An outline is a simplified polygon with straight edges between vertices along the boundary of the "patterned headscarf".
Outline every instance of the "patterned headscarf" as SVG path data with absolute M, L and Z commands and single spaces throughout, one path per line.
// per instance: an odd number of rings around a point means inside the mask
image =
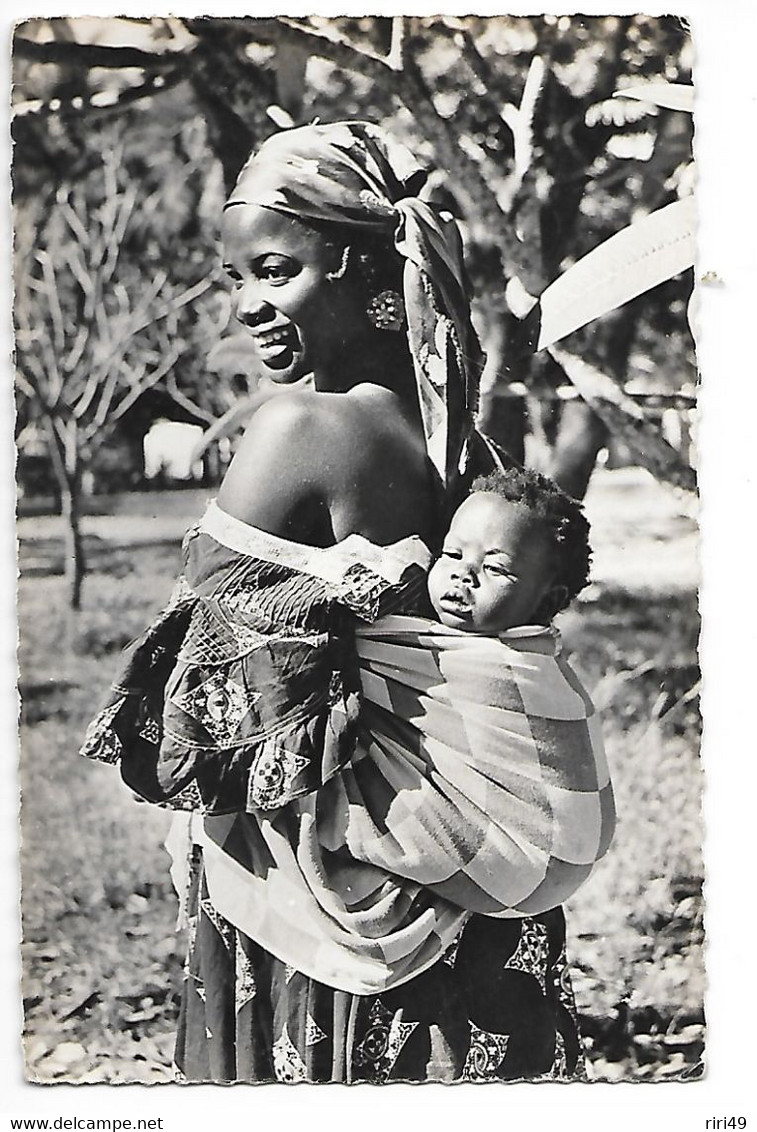
M 425 180 L 425 172 L 410 152 L 369 122 L 346 121 L 327 125 L 312 125 L 284 131 L 269 138 L 243 168 L 226 207 L 241 203 L 260 205 L 299 218 L 386 234 L 405 261 L 403 283 L 405 312 L 428 454 L 447 490 L 455 485 L 467 465 L 468 443 L 473 428 L 483 356 L 470 316 L 460 234 L 453 218 L 442 216 L 416 195 Z

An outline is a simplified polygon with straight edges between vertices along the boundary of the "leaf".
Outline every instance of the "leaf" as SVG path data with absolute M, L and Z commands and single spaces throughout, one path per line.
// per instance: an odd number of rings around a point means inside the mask
M 613 379 L 581 359 L 562 350 L 550 348 L 549 352 L 584 399 L 608 426 L 613 434 L 623 440 L 631 450 L 639 464 L 649 470 L 656 478 L 688 492 L 696 492 L 696 477 L 694 471 L 659 433 L 657 428 L 645 416 L 640 406 L 627 396 Z
M 66 1004 L 58 1014 L 57 1019 L 62 1022 L 74 1017 L 83 1015 L 92 1006 L 100 999 L 99 991 L 95 990 L 88 993 L 84 997 L 79 997 L 71 1004 Z
M 162 1016 L 164 1012 L 162 1007 L 154 1005 L 143 1009 L 131 1012 L 130 1014 L 124 1016 L 123 1020 L 126 1025 L 130 1026 L 145 1022 L 151 1021 Z
M 546 348 L 593 320 L 602 316 L 693 265 L 696 252 L 695 232 L 696 210 L 694 197 L 686 197 L 652 213 L 618 232 L 578 261 L 544 291 L 540 297 L 541 324 L 537 350 Z
M 614 98 L 630 98 L 651 103 L 660 107 L 694 113 L 694 86 L 686 84 L 652 82 L 615 91 Z

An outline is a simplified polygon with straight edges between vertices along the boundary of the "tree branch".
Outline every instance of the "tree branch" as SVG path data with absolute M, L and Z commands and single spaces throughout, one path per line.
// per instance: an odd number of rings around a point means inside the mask
M 68 66 L 74 69 L 105 68 L 115 69 L 130 68 L 139 68 L 149 71 L 158 71 L 187 65 L 187 60 L 192 52 L 185 49 L 178 51 L 145 51 L 137 48 L 110 46 L 57 40 L 40 43 L 29 39 L 17 32 L 13 42 L 14 52 L 18 57 L 44 64 L 56 64 Z
M 203 25 L 210 26 L 217 25 L 227 28 L 236 28 L 249 40 L 270 44 L 289 44 L 305 49 L 311 54 L 327 59 L 346 69 L 357 70 L 374 78 L 392 71 L 388 58 L 377 54 L 369 49 L 352 43 L 332 27 L 322 30 L 288 17 L 241 19 L 219 19 L 210 17 L 196 21 L 184 21 L 195 34 L 201 34 Z
M 407 37 L 407 16 L 396 15 L 392 17 L 391 41 L 387 62 L 394 71 L 400 72 L 404 67 Z
M 85 436 L 93 443 L 93 450 L 101 446 L 113 429 L 115 425 L 146 391 L 158 384 L 182 356 L 183 350 L 174 349 L 158 368 L 148 375 L 129 391 L 123 399 L 115 408 L 111 409 L 107 421 L 93 428 L 94 422 L 85 429 Z
M 694 470 L 664 438 L 656 427 L 645 416 L 642 409 L 629 398 L 615 380 L 579 358 L 555 347 L 549 347 L 549 353 L 594 412 L 606 423 L 612 434 L 619 437 L 629 446 L 639 464 L 649 470 L 658 479 L 688 493 L 696 492 L 696 476 Z
M 56 275 L 53 263 L 49 254 L 43 250 L 37 250 L 36 258 L 42 269 L 45 294 L 47 299 L 48 306 L 53 328 L 53 343 L 56 353 L 62 353 L 65 345 L 65 334 L 62 313 L 59 300 Z
M 171 397 L 175 403 L 211 426 L 217 419 L 213 413 L 203 408 L 195 401 L 184 393 L 179 389 L 176 380 L 176 376 L 173 372 L 168 375 L 165 385 L 165 390 Z

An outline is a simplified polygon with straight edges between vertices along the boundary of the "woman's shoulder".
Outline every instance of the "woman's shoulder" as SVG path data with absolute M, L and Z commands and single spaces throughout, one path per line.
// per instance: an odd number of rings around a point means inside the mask
M 273 436 L 280 439 L 295 431 L 302 437 L 302 430 L 306 429 L 313 434 L 320 434 L 348 424 L 354 427 L 362 424 L 368 427 L 378 408 L 375 398 L 368 398 L 356 390 L 346 394 L 321 392 L 310 388 L 278 391 L 258 408 L 248 424 L 243 444 L 248 436 L 257 442 L 261 436 Z
M 333 393 L 304 389 L 289 390 L 276 394 L 257 411 L 249 424 L 242 442 L 242 448 L 266 446 L 269 450 L 281 450 L 281 446 L 296 442 L 299 452 L 305 456 L 314 450 L 322 458 L 326 445 L 333 455 L 342 451 L 344 458 L 364 459 L 373 442 L 385 444 L 388 438 L 400 444 L 405 431 L 401 426 L 402 414 L 399 398 L 391 391 L 378 387 L 360 385 L 345 393 Z

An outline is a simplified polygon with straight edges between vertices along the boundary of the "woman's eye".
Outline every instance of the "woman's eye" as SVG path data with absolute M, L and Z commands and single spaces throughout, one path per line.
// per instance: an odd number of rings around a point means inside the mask
M 261 278 L 269 280 L 287 278 L 287 273 L 277 266 L 266 266 L 261 270 L 260 275 Z
M 297 272 L 296 265 L 289 259 L 268 257 L 258 266 L 258 277 L 264 280 L 274 282 L 284 282 L 293 277 Z
M 441 552 L 441 557 L 453 559 L 461 559 L 461 551 L 457 549 L 453 548 L 448 548 L 444 547 Z
M 225 264 L 223 268 L 225 275 L 229 282 L 236 286 L 240 284 L 242 280 L 240 273 L 230 266 Z

